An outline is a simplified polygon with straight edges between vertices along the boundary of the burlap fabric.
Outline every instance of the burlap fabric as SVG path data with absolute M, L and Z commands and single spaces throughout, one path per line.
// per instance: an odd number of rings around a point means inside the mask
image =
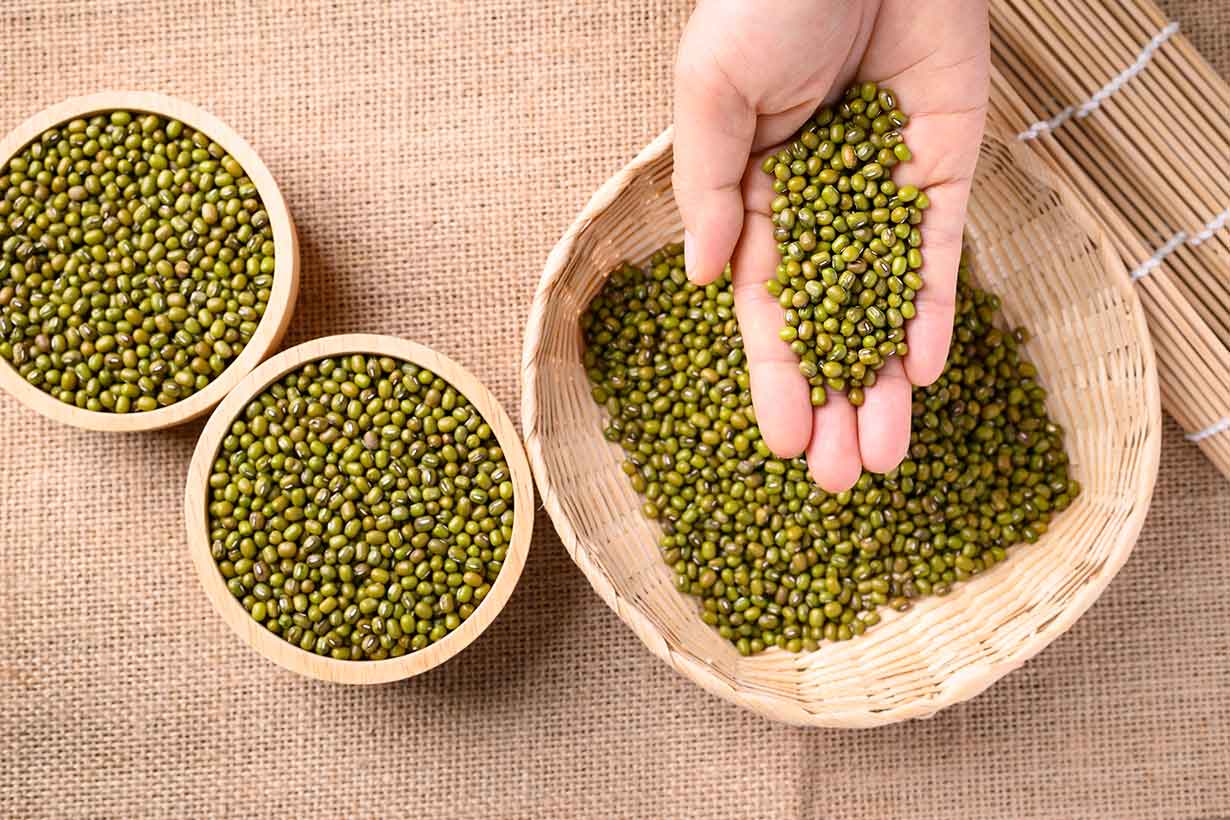
M 1002 817 L 1211 818 L 1230 814 L 1230 550 L 1230 487 L 1169 424 L 1154 509 L 1133 558 L 1093 610 L 1051 648 L 977 699 L 922 722 L 857 733 L 780 727 L 708 696 L 658 662 L 591 592 L 540 513 L 530 561 L 512 602 L 486 635 L 456 659 L 420 679 L 378 688 L 347 688 L 300 679 L 260 659 L 233 636 L 206 603 L 186 553 L 180 508 L 186 467 L 200 424 L 149 436 L 105 436 L 57 427 L 0 396 L 0 814 L 102 816 L 781 817 Z M 379 331 L 418 339 L 462 360 L 516 413 L 522 322 L 546 253 L 593 189 L 669 122 L 672 51 L 689 9 L 681 2 L 614 3 L 556 0 L 390 3 L 96 3 L 8 0 L 0 12 L 0 128 L 68 95 L 109 87 L 144 88 L 181 96 L 213 111 L 250 139 L 280 181 L 300 228 L 304 262 L 300 304 L 287 343 L 343 331 Z M 1230 8 L 1216 0 L 1167 4 L 1222 71 L 1230 71 Z

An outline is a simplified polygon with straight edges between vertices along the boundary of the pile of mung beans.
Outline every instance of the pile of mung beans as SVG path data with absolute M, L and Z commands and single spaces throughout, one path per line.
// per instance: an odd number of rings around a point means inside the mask
M 204 133 L 154 114 L 115 111 L 69 122 L 46 131 L 0 169 L 0 356 L 31 384 L 67 404 L 90 411 L 125 413 L 156 410 L 200 391 L 239 355 L 254 334 L 269 301 L 276 261 L 272 228 L 256 187 L 236 160 Z
M 1012 544 L 1035 541 L 1081 491 L 1070 475 L 1062 429 L 1049 419 L 1035 367 L 1021 357 L 1025 330 L 1006 331 L 995 326 L 999 298 L 972 285 L 965 260 L 960 270 L 952 345 L 945 372 L 932 386 L 913 390 L 912 431 L 907 458 L 899 467 L 883 475 L 864 472 L 851 490 L 830 495 L 809 480 L 805 460 L 776 458 L 762 440 L 753 411 L 747 367 L 728 274 L 715 283 L 700 288 L 687 282 L 681 246 L 660 249 L 643 270 L 627 263 L 613 272 L 582 318 L 584 359 L 594 398 L 606 411 L 605 437 L 624 448 L 623 470 L 644 501 L 644 514 L 660 523 L 662 557 L 675 573 L 678 589 L 701 599 L 701 617 L 746 655 L 774 646 L 792 651 L 815 650 L 821 642 L 853 639 L 878 622 L 882 605 L 905 611 L 920 596 L 948 594 L 953 585 L 1004 561 Z
M 904 324 L 915 315 L 914 297 L 922 285 L 921 221 L 930 199 L 913 185 L 897 186 L 892 179 L 892 167 L 912 157 L 900 130 L 909 123 L 890 90 L 865 82 L 849 88 L 838 106 L 821 108 L 785 148 L 766 158 L 761 169 L 773 177 L 772 221 L 781 261 L 767 288 L 786 312 L 780 336 L 800 358 L 800 369 L 811 385 L 811 404 L 822 405 L 827 399 L 826 388 L 845 392 L 852 405 L 862 405 L 865 388 L 875 385 L 876 373 L 891 356 L 908 353 Z
M 341 660 L 376 660 L 401 656 L 441 640 L 467 620 L 492 589 L 512 538 L 514 488 L 509 466 L 490 426 L 466 397 L 430 370 L 388 357 L 357 354 L 314 361 L 280 378 L 246 406 L 221 443 L 209 481 L 208 508 L 211 552 L 229 590 L 257 622 L 301 649 Z

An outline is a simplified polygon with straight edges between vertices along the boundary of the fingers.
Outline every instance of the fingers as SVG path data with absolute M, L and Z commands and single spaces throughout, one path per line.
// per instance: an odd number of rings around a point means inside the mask
M 924 284 L 915 297 L 916 316 L 906 322 L 906 334 L 909 350 L 904 362 L 905 372 L 911 383 L 922 386 L 929 385 L 941 375 L 946 364 L 954 320 L 955 293 L 962 243 L 962 237 L 968 193 L 968 181 L 954 181 L 926 189 L 932 204 L 926 212 L 920 229 L 922 235 L 923 265 L 919 272 Z
M 905 372 L 912 384 L 929 385 L 941 375 L 946 362 L 953 324 L 955 291 L 971 182 L 983 129 L 983 111 L 927 115 L 915 119 L 905 128 L 905 137 L 915 158 L 898 166 L 893 177 L 901 185 L 911 184 L 926 192 L 931 206 L 924 212 L 920 230 L 922 242 L 923 267 L 918 271 L 924 282 L 915 299 L 916 316 L 906 324 L 909 353 L 905 360 Z
M 813 410 L 812 437 L 807 447 L 806 459 L 811 477 L 825 491 L 835 493 L 850 489 L 857 481 L 861 474 L 860 446 L 859 431 L 854 407 L 848 402 L 844 394 L 829 390 L 827 403 Z
M 924 264 L 919 273 L 924 283 L 915 300 L 916 317 L 907 323 L 908 356 L 904 359 L 905 372 L 912 384 L 929 385 L 943 372 L 951 336 L 954 296 L 969 189 L 982 136 L 989 83 L 989 41 L 986 0 L 935 0 L 934 14 L 948 25 L 926 29 L 920 34 L 917 25 L 917 5 L 909 0 L 884 0 L 864 69 L 865 76 L 879 79 L 893 90 L 912 119 L 902 132 L 914 158 L 894 169 L 893 179 L 901 185 L 911 184 L 926 192 L 931 203 L 920 226 Z
M 756 419 L 766 445 L 779 457 L 790 458 L 802 453 L 811 434 L 812 422 L 808 383 L 799 370 L 798 359 L 778 334 L 785 323 L 783 310 L 766 289 L 765 282 L 774 276 L 778 258 L 770 220 L 762 213 L 748 211 L 747 227 L 738 243 L 732 264 L 735 307 L 746 353 Z
M 674 194 L 685 228 L 685 263 L 690 280 L 704 285 L 718 278 L 730 259 L 743 227 L 743 206 L 740 187 L 756 128 L 756 113 L 720 67 L 711 48 L 713 43 L 723 41 L 722 23 L 713 6 L 702 4 L 694 13 L 681 40 L 675 72 Z
M 951 339 L 955 292 L 970 186 L 983 130 L 983 111 L 979 110 L 943 115 L 927 115 L 914 119 L 904 130 L 915 159 L 898 166 L 893 177 L 902 185 L 911 184 L 926 192 L 931 206 L 924 212 L 920 230 L 922 242 L 923 267 L 918 271 L 924 282 L 915 299 L 916 316 L 906 324 L 909 353 L 905 360 L 905 371 L 912 384 L 929 385 L 943 372 Z
M 834 493 L 849 489 L 857 482 L 864 468 L 874 473 L 885 473 L 897 468 L 908 452 L 911 414 L 911 386 L 898 359 L 890 359 L 879 372 L 875 386 L 867 390 L 864 404 L 856 410 L 841 393 L 829 390 L 826 404 L 814 409 L 811 438 L 806 454 L 810 476 L 823 490 Z
M 911 420 L 911 387 L 900 359 L 893 357 L 878 371 L 875 385 L 865 391 L 865 402 L 857 411 L 858 439 L 862 465 L 871 472 L 886 473 L 897 467 L 908 452 Z

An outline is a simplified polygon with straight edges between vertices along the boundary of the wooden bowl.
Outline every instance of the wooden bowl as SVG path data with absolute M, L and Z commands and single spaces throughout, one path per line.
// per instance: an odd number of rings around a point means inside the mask
M 987 136 L 970 205 L 968 231 L 977 279 L 1003 297 L 1005 320 L 1035 331 L 1027 350 L 1051 396 L 1047 407 L 1068 432 L 1067 445 L 1083 492 L 1037 544 L 1012 547 L 1008 561 L 954 588 L 947 597 L 923 599 L 904 615 L 882 608 L 883 621 L 859 638 L 798 655 L 774 648 L 746 659 L 700 619 L 698 600 L 679 593 L 657 547 L 661 530 L 640 514 L 640 500 L 619 468 L 624 453 L 602 436 L 604 411 L 589 397 L 578 318 L 613 268 L 625 259 L 641 265 L 660 245 L 680 241 L 682 230 L 671 191 L 672 139 L 667 131 L 600 189 L 550 255 L 531 310 L 524 348 L 523 432 L 542 499 L 568 551 L 596 591 L 658 657 L 714 694 L 782 722 L 831 727 L 867 727 L 928 715 L 977 694 L 1057 638 L 1090 606 L 1129 555 L 1145 516 L 1158 465 L 1161 426 L 1157 377 L 1144 315 L 1120 262 L 1092 215 L 1038 159 L 1009 137 Z
M 216 610 L 245 643 L 280 666 L 308 677 L 349 684 L 383 683 L 408 678 L 440 665 L 474 641 L 500 613 L 516 586 L 529 550 L 535 510 L 532 477 L 518 433 L 500 404 L 474 376 L 451 359 L 414 342 L 382 335 L 348 334 L 315 339 L 275 355 L 245 377 L 212 414 L 199 439 L 188 470 L 185 509 L 189 550 L 206 594 Z M 375 661 L 346 661 L 320 656 L 291 644 L 254 621 L 240 602 L 230 593 L 210 553 L 208 529 L 208 481 L 217 452 L 233 421 L 251 400 L 279 378 L 302 365 L 321 358 L 354 353 L 375 354 L 405 361 L 427 368 L 456 388 L 472 403 L 492 429 L 509 465 L 514 486 L 514 530 L 504 563 L 489 593 L 466 621 L 440 641 L 401 657 Z
M 60 401 L 25 381 L 7 360 L 0 359 L 0 386 L 28 407 L 53 420 L 81 428 L 110 432 L 154 431 L 183 423 L 206 413 L 279 344 L 291 320 L 298 290 L 299 252 L 295 227 L 277 183 L 251 146 L 225 123 L 195 106 L 171 97 L 148 92 L 107 91 L 69 99 L 42 111 L 25 121 L 0 141 L 0 168 L 6 167 L 11 158 L 48 129 L 76 118 L 118 109 L 156 114 L 175 119 L 209 136 L 236 159 L 255 184 L 269 216 L 274 236 L 276 260 L 273 284 L 268 305 L 251 340 L 225 370 L 201 390 L 176 403 L 150 411 L 121 414 L 85 410 Z

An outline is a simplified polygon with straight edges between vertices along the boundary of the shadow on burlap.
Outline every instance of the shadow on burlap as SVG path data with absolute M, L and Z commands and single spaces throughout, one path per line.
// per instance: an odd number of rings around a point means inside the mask
M 193 574 L 182 532 L 181 487 L 200 423 L 159 435 L 110 437 L 56 427 L 0 396 L 0 615 L 6 647 L 0 666 L 0 815 L 346 815 L 718 817 L 1216 817 L 1230 808 L 1230 638 L 1229 487 L 1169 423 L 1154 508 L 1134 556 L 1097 605 L 1050 649 L 975 700 L 924 721 L 861 733 L 779 727 L 708 696 L 656 661 L 588 588 L 541 513 L 524 578 L 506 611 L 473 647 L 429 676 L 380 688 L 344 688 L 297 678 L 257 658 L 211 611 Z M 214 112 L 251 140 L 280 182 L 300 228 L 304 262 L 300 305 L 287 344 L 346 330 L 384 332 L 415 338 L 462 360 L 517 414 L 521 327 L 545 255 L 593 190 L 670 121 L 670 60 L 688 9 L 684 3 L 455 2 L 318 4 L 217 2 L 61 4 L 11 0 L 0 13 L 0 129 L 65 96 L 108 87 L 151 89 L 179 95 Z M 1215 0 L 1172 1 L 1169 8 L 1222 71 L 1230 70 L 1230 9 Z

